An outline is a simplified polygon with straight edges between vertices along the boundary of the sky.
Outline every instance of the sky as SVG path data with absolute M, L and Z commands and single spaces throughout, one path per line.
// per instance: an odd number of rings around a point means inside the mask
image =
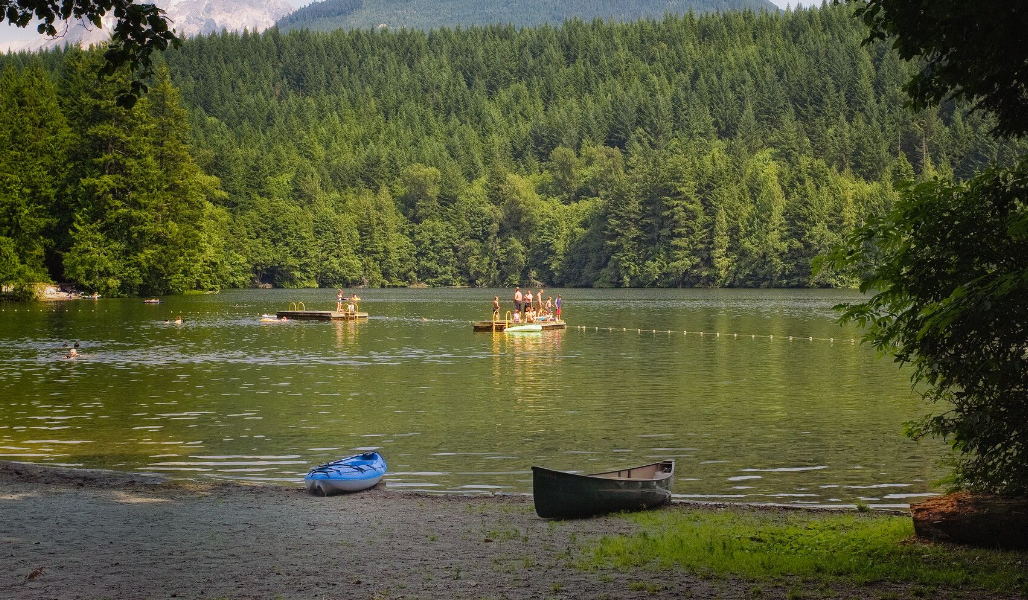
M 11 26 L 5 23 L 0 24 L 0 52 L 6 51 L 10 46 L 11 43 L 21 42 L 30 40 L 38 36 L 33 25 L 23 29 Z M 783 10 L 788 4 L 794 8 L 798 6 L 797 0 L 769 0 Z M 285 0 L 297 8 L 309 4 L 312 0 Z

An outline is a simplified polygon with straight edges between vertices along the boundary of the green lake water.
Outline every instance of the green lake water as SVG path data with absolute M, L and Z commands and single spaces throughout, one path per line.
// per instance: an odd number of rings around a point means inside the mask
M 388 461 L 387 487 L 446 492 L 531 492 L 531 465 L 586 472 L 675 458 L 675 497 L 746 502 L 903 506 L 937 490 L 943 446 L 933 442 L 914 443 L 902 435 L 903 424 L 929 410 L 910 388 L 909 373 L 856 342 L 858 330 L 836 324 L 832 306 L 856 297 L 853 292 L 822 290 L 547 290 L 547 295 L 563 294 L 568 330 L 530 334 L 473 333 L 469 321 L 488 318 L 493 294 L 510 306 L 511 290 L 360 290 L 369 321 L 262 323 L 259 316 L 301 301 L 310 309 L 333 309 L 335 290 L 247 290 L 204 296 L 173 297 L 156 306 L 132 299 L 0 305 L 0 459 L 160 473 L 175 478 L 260 480 L 296 485 L 311 466 L 363 449 L 378 449 Z M 61 345 L 80 342 L 80 358 L 64 360 Z M 182 325 L 163 321 L 182 315 Z

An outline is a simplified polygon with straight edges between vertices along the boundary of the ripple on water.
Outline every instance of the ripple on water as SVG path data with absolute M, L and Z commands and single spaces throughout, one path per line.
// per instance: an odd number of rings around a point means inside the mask
M 860 493 L 882 504 L 931 493 L 933 448 L 915 447 L 898 433 L 896 424 L 916 418 L 921 409 L 904 375 L 878 363 L 865 348 L 816 343 L 790 344 L 779 335 L 836 336 L 832 306 L 852 296 L 833 291 L 567 290 L 568 310 L 575 322 L 598 329 L 524 338 L 472 334 L 468 325 L 496 293 L 480 290 L 367 290 L 374 318 L 362 324 L 293 323 L 262 327 L 257 316 L 300 300 L 313 307 L 335 300 L 332 290 L 230 291 L 218 296 L 170 298 L 164 306 L 142 308 L 137 301 L 102 301 L 104 314 L 34 307 L 0 324 L 0 441 L 21 459 L 45 461 L 64 451 L 67 463 L 140 470 L 151 464 L 176 476 L 219 477 L 297 483 L 307 468 L 346 453 L 378 449 L 403 472 L 394 486 L 454 491 L 531 490 L 528 465 L 558 461 L 581 470 L 677 457 L 680 474 L 673 491 L 686 497 L 769 499 L 785 502 L 852 503 Z M 713 336 L 621 333 L 614 326 L 683 331 L 736 331 L 776 335 L 753 342 Z M 78 339 L 83 347 L 81 361 L 61 360 L 61 345 Z M 186 318 L 181 327 L 162 322 L 180 313 Z M 823 499 L 802 488 L 825 490 Z

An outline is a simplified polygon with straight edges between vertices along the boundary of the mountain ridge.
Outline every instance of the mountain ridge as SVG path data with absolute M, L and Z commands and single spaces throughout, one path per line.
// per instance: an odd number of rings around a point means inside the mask
M 778 8 L 768 0 L 523 0 L 513 3 L 497 0 L 322 0 L 296 10 L 280 19 L 277 24 L 280 30 L 301 29 L 317 30 L 391 28 L 432 29 L 442 27 L 461 27 L 500 24 L 511 24 L 519 27 L 561 23 L 574 17 L 588 21 L 596 18 L 619 21 L 633 21 L 642 18 L 662 18 L 666 13 L 681 14 L 691 11 L 699 13 L 752 9 L 778 12 Z

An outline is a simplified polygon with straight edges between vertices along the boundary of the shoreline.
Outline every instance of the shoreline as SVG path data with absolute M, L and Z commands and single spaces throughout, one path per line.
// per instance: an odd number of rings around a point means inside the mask
M 45 482 L 49 480 L 66 480 L 80 482 L 84 485 L 103 486 L 130 484 L 143 484 L 187 487 L 198 486 L 236 486 L 305 491 L 301 483 L 265 482 L 248 480 L 212 478 L 204 481 L 188 478 L 172 478 L 156 473 L 95 468 L 61 466 L 22 461 L 0 460 L 0 486 L 13 475 L 26 481 Z M 734 502 L 677 498 L 673 494 L 669 505 L 713 510 L 720 509 L 770 510 L 777 511 L 841 514 L 863 512 L 881 515 L 910 516 L 910 509 L 893 506 L 880 507 L 870 504 L 866 511 L 861 511 L 857 505 L 795 504 L 768 502 Z M 372 489 L 378 493 L 399 497 L 446 497 L 476 499 L 499 498 L 513 498 L 532 499 L 532 492 L 469 492 L 424 490 L 390 489 L 384 480 Z
M 237 482 L 196 483 L 143 474 L 0 462 L 0 598 L 618 598 L 795 598 L 796 581 L 757 581 L 734 577 L 697 576 L 678 568 L 621 569 L 583 565 L 585 549 L 605 537 L 631 536 L 641 530 L 632 520 L 614 516 L 572 521 L 549 521 L 536 517 L 530 495 L 459 495 L 374 489 L 356 494 L 317 498 L 301 487 Z M 677 502 L 664 510 L 670 513 L 781 514 L 798 511 L 827 514 L 841 511 L 800 507 L 734 506 Z M 811 597 L 906 597 L 913 584 L 832 584 Z M 941 596 L 982 598 L 989 595 L 970 591 Z

